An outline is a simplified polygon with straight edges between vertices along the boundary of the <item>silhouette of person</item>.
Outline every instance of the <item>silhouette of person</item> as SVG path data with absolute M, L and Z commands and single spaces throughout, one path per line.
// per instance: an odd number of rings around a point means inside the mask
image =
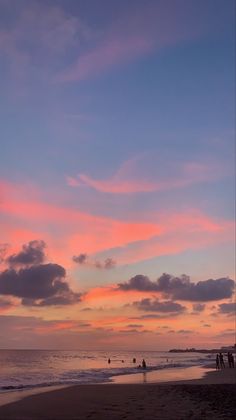
M 216 358 L 216 370 L 219 370 L 220 369 L 220 365 L 219 356 L 217 353 Z
M 232 364 L 231 359 L 232 361 L 231 357 L 231 353 L 229 351 L 227 354 L 229 368 L 233 367 L 231 366 Z
M 221 352 L 219 355 L 220 366 L 221 368 L 225 368 L 224 360 L 223 355 Z
M 232 353 L 230 353 L 231 365 L 232 368 L 234 368 L 234 357 Z
M 133 358 L 133 363 L 136 363 L 136 358 Z
M 142 361 L 142 368 L 145 369 L 146 369 L 146 363 L 144 359 Z
M 108 360 L 108 364 L 112 363 L 111 362 L 110 357 Z

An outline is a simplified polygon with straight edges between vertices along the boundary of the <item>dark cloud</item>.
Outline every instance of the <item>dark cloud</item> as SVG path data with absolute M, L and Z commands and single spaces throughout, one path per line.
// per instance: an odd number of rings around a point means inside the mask
M 71 259 L 76 263 L 81 264 L 81 265 L 86 263 L 87 262 L 87 258 L 88 258 L 87 254 L 80 254 L 76 256 L 71 257 L 73 258 Z
M 236 304 L 234 303 L 224 303 L 219 305 L 218 306 L 218 312 L 222 314 L 232 314 L 232 315 L 236 314 Z
M 61 266 L 57 264 L 52 264 L 42 264 L 21 269 L 17 271 L 12 268 L 6 270 L 0 273 L 0 294 L 5 295 L 10 295 L 21 298 L 24 305 L 40 306 L 53 305 L 64 305 L 74 303 L 79 301 L 81 295 L 71 291 L 68 284 L 64 279 L 66 275 L 65 269 Z
M 209 324 L 203 324 L 203 327 L 211 327 L 211 325 Z
M 234 288 L 234 281 L 228 278 L 212 279 L 201 281 L 197 283 L 191 282 L 189 277 L 185 275 L 177 278 L 165 273 L 155 281 L 151 281 L 147 276 L 139 275 L 134 276 L 127 282 L 118 284 L 118 290 L 132 290 L 156 292 L 161 292 L 166 297 L 176 300 L 182 300 L 200 302 L 204 302 L 228 298 L 232 296 Z
M 45 242 L 41 240 L 33 240 L 35 241 L 31 241 L 27 244 L 23 245 L 22 249 L 18 254 L 14 254 L 10 256 L 6 259 L 6 261 L 9 265 L 13 267 L 18 266 L 22 266 L 37 265 L 43 263 L 45 259 L 45 255 L 44 251 L 46 246 Z
M 116 261 L 111 258 L 108 258 L 103 261 L 94 261 L 90 259 L 89 258 L 87 254 L 83 253 L 80 254 L 72 257 L 72 260 L 76 263 L 80 264 L 81 265 L 85 265 L 89 267 L 100 269 L 111 269 L 115 267 L 116 265 Z
M 115 260 L 111 258 L 107 258 L 107 260 L 106 258 L 103 264 L 103 268 L 106 269 L 111 269 L 115 267 L 116 266 L 116 262 Z
M 74 304 L 80 302 L 82 294 L 78 293 L 75 293 L 71 291 L 67 291 L 69 292 L 64 292 L 60 296 L 60 294 L 43 299 L 39 301 L 36 299 L 32 299 L 26 298 L 22 299 L 22 304 L 25 306 L 36 306 L 40 307 L 49 306 L 61 306 Z
M 133 301 L 133 306 L 140 310 L 146 311 L 170 313 L 180 313 L 185 312 L 186 308 L 180 304 L 172 301 L 162 301 L 162 302 L 157 299 L 152 300 L 148 298 L 145 298 L 140 301 L 134 302 Z
M 139 274 L 130 279 L 128 282 L 118 284 L 118 289 L 123 290 L 127 290 L 150 291 L 156 291 L 156 284 L 153 282 L 146 276 Z

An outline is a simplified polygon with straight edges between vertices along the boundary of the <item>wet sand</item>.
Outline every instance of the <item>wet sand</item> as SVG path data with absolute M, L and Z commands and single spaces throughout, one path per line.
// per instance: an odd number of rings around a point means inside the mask
M 116 420 L 121 419 L 125 420 L 168 419 L 172 420 L 191 419 L 199 420 L 204 419 L 234 419 L 236 415 L 235 397 L 236 369 L 226 369 L 219 371 L 213 371 L 208 373 L 201 379 L 165 383 L 123 384 L 81 385 L 61 389 L 30 396 L 16 402 L 0 407 L 0 420 L 7 420 L 12 419 L 17 420 L 60 420 Z

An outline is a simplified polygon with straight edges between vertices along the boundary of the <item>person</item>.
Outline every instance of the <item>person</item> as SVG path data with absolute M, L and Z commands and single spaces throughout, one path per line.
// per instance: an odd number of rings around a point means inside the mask
M 111 362 L 110 357 L 108 360 L 108 364 L 112 363 Z
M 219 355 L 220 366 L 221 368 L 225 368 L 224 360 L 223 355 L 221 352 Z
M 133 363 L 136 363 L 136 358 L 133 358 Z
M 216 358 L 216 370 L 220 369 L 219 355 L 217 353 Z
M 142 361 L 142 368 L 145 369 L 146 369 L 146 363 L 144 359 Z
M 229 351 L 227 354 L 229 368 L 233 367 L 230 365 L 232 364 L 231 362 L 232 358 L 231 360 L 231 354 Z
M 230 353 L 231 363 L 231 367 L 234 368 L 234 357 L 232 353 Z

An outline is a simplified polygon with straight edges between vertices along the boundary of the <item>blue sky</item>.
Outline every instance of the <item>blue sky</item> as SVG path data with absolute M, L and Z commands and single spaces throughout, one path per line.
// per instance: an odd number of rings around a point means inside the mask
M 8 254 L 19 252 L 23 244 L 33 240 L 44 240 L 47 245 L 47 260 L 64 266 L 68 273 L 68 282 L 78 290 L 107 286 L 141 273 L 154 278 L 167 271 L 174 275 L 189 274 L 194 281 L 234 276 L 234 209 L 235 73 L 235 4 L 233 0 L 123 1 L 58 1 L 0 0 L 0 106 L 1 128 L 0 181 L 1 191 L 0 224 L 3 244 L 7 244 Z M 74 264 L 72 256 L 88 253 L 86 264 Z M 101 262 L 111 257 L 115 265 L 107 271 Z M 33 309 L 14 306 L 14 311 L 24 313 Z M 3 270 L 7 266 L 3 259 Z

